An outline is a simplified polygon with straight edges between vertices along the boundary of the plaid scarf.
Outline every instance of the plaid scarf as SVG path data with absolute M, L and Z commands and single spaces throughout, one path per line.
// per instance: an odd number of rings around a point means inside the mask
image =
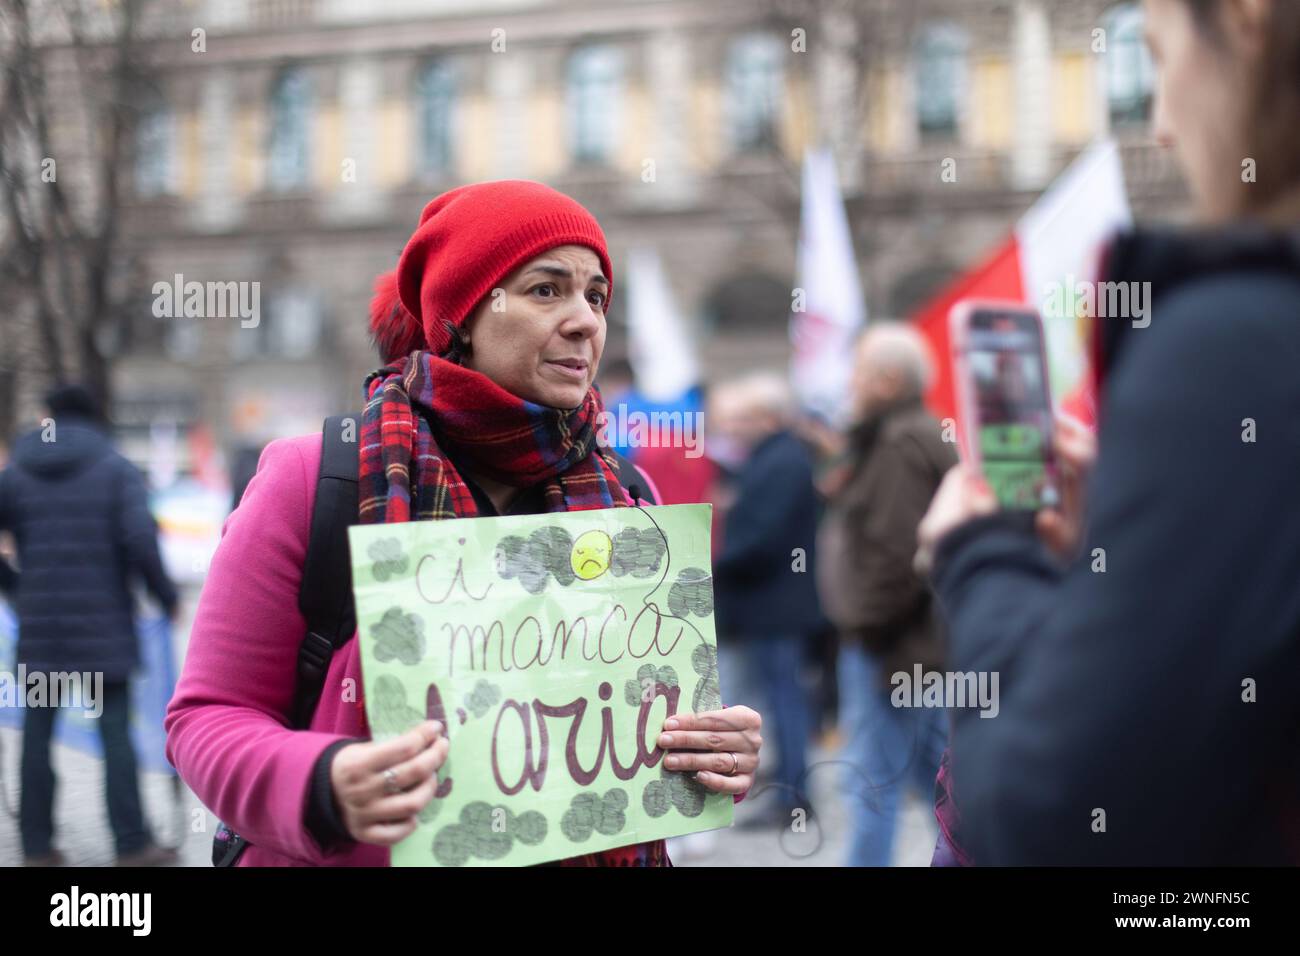
M 446 452 L 453 449 L 465 468 L 515 487 L 526 488 L 544 482 L 545 512 L 590 510 L 628 505 L 610 459 L 597 442 L 597 417 L 603 410 L 598 391 L 591 388 L 577 409 L 563 410 L 542 406 L 514 396 L 483 375 L 425 351 L 416 351 L 376 371 L 366 378 L 359 469 L 359 516 L 362 524 L 475 517 L 480 513 L 472 494 Z M 562 862 L 567 866 L 670 866 L 663 840 L 578 856 Z
M 570 511 L 627 506 L 605 450 L 597 448 L 596 416 L 603 411 L 598 392 L 590 388 L 582 403 L 572 411 L 550 408 L 515 397 L 482 374 L 426 352 L 413 352 L 367 377 L 359 472 L 360 522 L 376 523 L 473 517 L 479 514 L 473 495 L 444 451 L 453 450 L 464 466 L 487 477 L 523 489 L 544 482 L 545 512 Z

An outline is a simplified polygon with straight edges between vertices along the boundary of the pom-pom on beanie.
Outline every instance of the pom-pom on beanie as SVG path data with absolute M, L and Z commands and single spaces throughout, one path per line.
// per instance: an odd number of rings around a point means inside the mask
M 416 350 L 425 348 L 423 329 L 402 303 L 398 294 L 397 274 L 394 269 L 377 277 L 370 309 L 370 329 L 373 340 L 383 362 L 387 364 Z

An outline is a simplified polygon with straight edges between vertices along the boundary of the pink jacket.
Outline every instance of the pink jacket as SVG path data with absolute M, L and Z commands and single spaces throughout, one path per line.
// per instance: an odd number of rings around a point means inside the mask
M 358 641 L 352 640 L 332 659 L 321 700 L 308 730 L 289 727 L 299 645 L 307 627 L 296 602 L 307 548 L 322 443 L 320 434 L 271 442 L 237 509 L 227 519 L 200 598 L 181 677 L 165 716 L 166 756 L 204 805 L 252 844 L 240 858 L 240 866 L 385 866 L 390 862 L 388 848 L 354 842 L 324 853 L 304 824 L 313 766 L 324 749 L 337 740 L 370 736 L 365 723 Z M 352 680 L 358 703 L 344 703 L 343 681 Z M 658 500 L 652 481 L 645 483 Z

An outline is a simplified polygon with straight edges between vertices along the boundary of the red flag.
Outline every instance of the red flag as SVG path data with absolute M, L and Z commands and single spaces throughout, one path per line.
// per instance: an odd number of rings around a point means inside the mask
M 961 277 L 928 303 L 913 318 L 930 345 L 935 363 L 935 377 L 925 400 L 929 409 L 939 419 L 956 418 L 956 402 L 950 357 L 949 312 L 956 303 L 965 299 L 1021 300 L 1024 296 L 1017 243 L 1013 237 L 981 264 Z
M 967 298 L 1021 301 L 1044 312 L 1045 341 L 1053 392 L 1062 408 L 1090 425 L 1094 418 L 1086 340 L 1091 320 L 1072 314 L 1052 315 L 1053 296 L 1073 302 L 1072 294 L 1079 283 L 1095 280 L 1100 251 L 1113 234 L 1131 222 L 1118 149 L 1112 141 L 1102 141 L 1085 151 L 1034 204 L 1017 223 L 1011 236 L 986 260 L 956 280 L 912 316 L 933 350 L 937 373 L 926 403 L 938 418 L 957 418 L 948 331 L 949 313 L 954 304 Z

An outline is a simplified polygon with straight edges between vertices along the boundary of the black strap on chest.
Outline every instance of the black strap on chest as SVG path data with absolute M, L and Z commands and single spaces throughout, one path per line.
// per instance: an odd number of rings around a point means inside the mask
M 307 622 L 307 631 L 299 650 L 293 715 L 295 728 L 307 727 L 317 705 L 333 655 L 350 640 L 356 629 L 347 528 L 358 522 L 358 484 L 360 415 L 327 417 L 323 427 L 322 452 L 306 558 L 299 593 L 299 607 Z

